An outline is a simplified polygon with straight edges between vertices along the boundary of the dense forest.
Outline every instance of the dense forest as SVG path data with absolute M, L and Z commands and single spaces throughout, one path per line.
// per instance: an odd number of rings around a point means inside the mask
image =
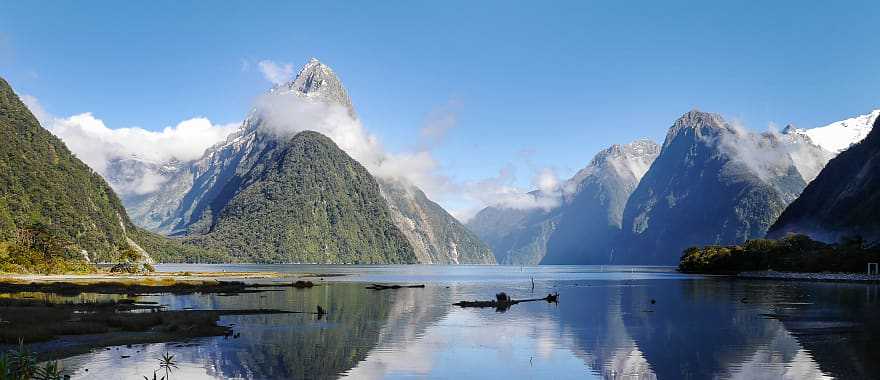
M 837 272 L 864 273 L 869 262 L 880 262 L 880 247 L 866 244 L 862 239 L 857 237 L 845 239 L 836 244 L 828 244 L 813 240 L 805 235 L 791 235 L 779 240 L 763 239 L 750 240 L 740 245 L 724 246 L 713 245 L 701 247 L 692 247 L 685 250 L 678 267 L 679 271 L 687 273 L 703 273 L 728 274 L 746 271 L 771 270 L 793 272 Z

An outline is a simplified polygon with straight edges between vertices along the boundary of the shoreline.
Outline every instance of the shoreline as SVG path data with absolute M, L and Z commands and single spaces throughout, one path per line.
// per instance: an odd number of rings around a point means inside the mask
M 157 272 L 148 274 L 117 274 L 103 273 L 82 275 L 78 274 L 64 275 L 0 274 L 0 292 L 9 294 L 27 292 L 49 293 L 63 295 L 75 295 L 86 293 L 129 295 L 142 295 L 163 293 L 176 294 L 233 294 L 277 291 L 281 288 L 295 288 L 303 286 L 294 280 L 298 278 L 312 278 L 310 273 L 246 272 Z
M 839 282 L 869 284 L 880 284 L 880 275 L 871 275 L 856 273 L 832 273 L 810 272 L 791 272 L 769 271 L 745 271 L 732 276 L 732 277 L 743 279 L 774 280 L 793 281 L 826 282 Z

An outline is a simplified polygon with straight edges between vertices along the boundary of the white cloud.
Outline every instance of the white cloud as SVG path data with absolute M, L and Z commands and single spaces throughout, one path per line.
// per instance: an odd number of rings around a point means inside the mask
M 91 113 L 84 113 L 62 118 L 56 117 L 45 111 L 36 97 L 25 95 L 20 97 L 44 127 L 63 140 L 68 148 L 95 171 L 106 176 L 108 163 L 113 159 L 134 157 L 154 163 L 163 163 L 175 159 L 182 161 L 198 159 L 208 147 L 223 140 L 239 127 L 239 123 L 225 124 L 214 124 L 206 118 L 200 117 L 185 120 L 172 127 L 166 127 L 160 131 L 152 131 L 141 128 L 111 128 Z M 163 179 L 157 173 L 147 172 L 132 183 L 122 186 L 114 182 L 114 188 L 123 193 L 129 192 L 142 193 L 157 190 Z
M 433 110 L 428 114 L 420 131 L 421 144 L 421 149 L 428 149 L 442 142 L 449 131 L 457 127 L 458 123 L 458 111 L 461 107 L 460 101 L 451 101 L 446 104 Z
M 833 156 L 801 135 L 794 134 L 788 135 L 779 133 L 772 123 L 766 132 L 756 133 L 748 130 L 739 122 L 734 121 L 728 124 L 730 133 L 723 133 L 718 138 L 707 141 L 709 143 L 717 143 L 720 150 L 730 157 L 736 158 L 737 162 L 747 167 L 765 181 L 782 176 L 793 166 L 799 173 L 805 182 L 810 182 L 815 178 L 828 161 Z
M 95 117 L 90 112 L 63 118 L 56 118 L 48 129 L 63 139 L 70 149 L 95 170 L 103 173 L 108 160 L 118 158 L 137 157 L 144 160 L 159 163 L 175 159 L 183 161 L 193 160 L 200 157 L 208 147 L 224 139 L 230 133 L 237 129 L 238 124 L 214 125 L 206 118 L 201 117 L 185 120 L 172 127 L 166 127 L 160 131 L 152 131 L 141 128 L 120 128 L 114 129 L 107 127 L 103 121 Z
M 279 64 L 270 60 L 263 60 L 258 63 L 258 68 L 265 78 L 270 82 L 276 85 L 284 84 L 292 78 L 294 68 L 292 64 Z

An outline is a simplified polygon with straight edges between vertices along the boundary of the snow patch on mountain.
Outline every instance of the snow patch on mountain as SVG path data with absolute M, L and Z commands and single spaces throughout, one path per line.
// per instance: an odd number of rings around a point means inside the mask
M 808 136 L 812 142 L 826 150 L 836 155 L 850 147 L 850 146 L 863 140 L 869 133 L 875 120 L 880 116 L 880 109 L 878 109 L 866 114 L 832 123 L 826 126 L 808 129 L 793 129 L 793 132 L 799 133 Z

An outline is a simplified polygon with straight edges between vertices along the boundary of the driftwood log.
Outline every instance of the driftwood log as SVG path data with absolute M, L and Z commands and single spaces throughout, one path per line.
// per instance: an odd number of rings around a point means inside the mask
M 366 289 L 377 290 L 399 289 L 404 288 L 425 288 L 425 284 L 413 285 L 387 285 L 377 284 L 373 284 L 370 286 L 365 287 Z
M 482 301 L 461 301 L 453 304 L 454 306 L 458 306 L 463 308 L 467 308 L 471 307 L 476 308 L 483 308 L 492 307 L 496 309 L 496 311 L 505 311 L 513 305 L 524 302 L 545 301 L 549 303 L 558 303 L 559 293 L 548 294 L 546 297 L 540 298 L 522 299 L 518 300 L 510 298 L 506 293 L 502 292 L 497 294 L 496 295 L 496 300 Z

